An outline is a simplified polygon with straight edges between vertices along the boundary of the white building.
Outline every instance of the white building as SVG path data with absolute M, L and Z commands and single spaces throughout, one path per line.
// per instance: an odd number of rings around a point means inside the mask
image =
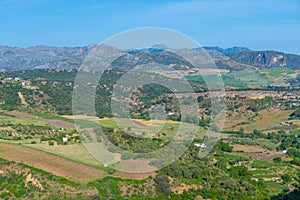
M 64 143 L 68 142 L 68 138 L 64 137 L 63 136 L 62 140 Z
M 205 148 L 207 146 L 203 143 L 201 144 L 199 143 L 195 143 L 194 145 L 199 148 Z
M 288 154 L 288 150 L 283 150 L 282 153 L 284 154 Z

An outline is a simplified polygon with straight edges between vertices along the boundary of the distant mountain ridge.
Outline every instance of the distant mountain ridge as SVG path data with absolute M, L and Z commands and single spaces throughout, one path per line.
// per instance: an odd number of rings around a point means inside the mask
M 0 46 L 0 71 L 6 71 L 30 69 L 36 69 L 40 68 L 45 69 L 78 69 L 86 56 L 96 46 L 94 45 L 83 47 L 52 47 L 40 45 L 26 48 L 21 48 L 4 46 Z M 216 63 L 224 62 L 229 63 L 226 61 L 230 60 L 249 65 L 252 65 L 256 67 L 268 68 L 273 67 L 284 67 L 294 69 L 300 69 L 300 55 L 287 54 L 274 51 L 254 51 L 244 47 L 239 47 L 223 48 L 215 46 L 211 47 L 205 47 L 193 50 L 206 50 L 212 59 L 219 61 Z M 166 47 L 162 45 L 157 45 L 148 49 L 138 50 L 136 51 L 128 50 L 128 54 L 139 54 L 139 56 L 142 60 L 142 64 L 148 61 L 163 61 L 163 63 L 171 65 L 176 64 L 182 65 L 177 69 L 189 69 L 188 64 L 177 58 L 177 56 L 166 52 L 165 49 Z M 117 63 L 123 69 L 132 65 L 132 60 L 127 60 L 126 62 L 127 57 L 124 57 L 125 60 L 118 60 Z M 235 66 L 229 66 L 230 69 Z M 190 50 L 185 50 L 189 53 Z
M 247 64 L 249 64 L 260 67 L 268 67 L 266 68 L 275 67 L 284 67 L 297 70 L 300 70 L 300 55 L 286 54 L 274 51 L 242 51 L 244 52 L 239 52 L 233 55 L 232 59 L 239 62 Z
M 39 45 L 41 46 L 37 46 L 26 48 L 20 48 L 14 47 L 0 46 L 0 70 L 16 70 L 25 69 L 48 68 L 67 69 L 78 68 L 81 64 L 82 61 L 88 53 L 92 47 L 51 47 L 45 46 Z
M 245 47 L 239 47 L 235 46 L 230 48 L 223 48 L 216 46 L 209 47 L 205 46 L 204 45 L 203 49 L 208 50 L 212 50 L 220 52 L 226 54 L 233 54 L 243 51 L 251 51 L 251 50 Z

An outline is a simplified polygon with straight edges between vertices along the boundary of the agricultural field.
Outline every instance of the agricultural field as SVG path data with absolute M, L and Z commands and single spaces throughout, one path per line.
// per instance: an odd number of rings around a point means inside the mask
M 232 71 L 229 73 L 228 74 L 229 77 L 234 78 L 242 82 L 248 86 L 248 88 L 254 88 L 261 87 L 269 85 L 269 81 L 256 71 L 252 70 L 247 70 L 245 71 Z
M 289 121 L 289 118 L 290 114 L 294 111 L 288 110 L 284 110 L 284 111 L 277 109 L 273 109 L 269 110 L 264 110 L 257 113 L 257 114 L 250 112 L 244 114 L 242 113 L 236 113 L 231 115 L 230 117 L 226 118 L 227 122 L 225 126 L 225 130 L 234 130 L 236 131 L 242 128 L 247 132 L 251 132 L 256 129 L 259 130 L 273 130 L 277 128 L 280 123 L 281 122 L 285 122 Z
M 274 69 L 268 69 L 260 70 L 261 75 L 262 74 L 265 74 L 268 80 L 273 82 L 277 80 L 279 79 L 277 78 L 283 77 L 287 77 L 285 78 L 291 77 L 295 77 L 297 76 L 297 72 L 294 70 L 287 68 L 278 68 Z
M 197 94 L 199 116 L 189 116 L 185 122 L 180 122 L 180 113 L 174 98 L 168 95 L 162 96 L 157 88 L 154 92 L 147 87 L 144 91 L 151 93 L 150 98 L 146 95 L 139 98 L 144 101 L 138 112 L 135 110 L 132 114 L 143 113 L 142 115 L 134 115 L 132 119 L 105 116 L 67 115 L 70 110 L 68 106 L 55 105 L 61 110 L 57 111 L 47 103 L 43 109 L 38 109 L 22 104 L 18 109 L 1 105 L 0 116 L 0 156 L 1 160 L 0 171 L 2 180 L 9 180 L 11 172 L 15 180 L 25 183 L 18 189 L 26 191 L 26 195 L 38 195 L 42 196 L 43 188 L 62 187 L 63 184 L 67 189 L 64 198 L 75 199 L 70 193 L 78 195 L 78 199 L 96 196 L 105 199 L 144 199 L 145 194 L 149 199 L 202 199 L 215 199 L 219 196 L 223 196 L 229 199 L 248 197 L 254 199 L 276 198 L 285 194 L 293 195 L 299 186 L 299 151 L 300 117 L 298 109 L 300 100 L 298 91 L 271 91 L 242 89 L 251 85 L 266 84 L 261 80 L 267 75 L 263 74 L 250 74 L 239 70 L 240 79 L 231 80 L 232 71 L 224 70 L 222 75 L 224 82 L 229 81 L 227 85 L 233 88 L 237 87 L 244 90 L 226 91 L 227 108 L 225 126 L 216 144 L 208 155 L 202 159 L 198 157 L 201 148 L 205 148 L 205 141 L 211 115 L 209 94 L 204 92 Z M 154 152 L 177 140 L 188 139 L 191 143 L 185 143 L 186 150 L 175 161 L 164 167 L 162 160 L 151 161 L 139 159 L 138 154 Z M 170 114 L 163 120 L 151 120 L 147 114 L 151 106 L 162 103 Z M 21 193 L 12 189 L 12 184 L 0 183 L 0 198 L 9 197 L 13 198 L 20 197 Z M 189 79 L 200 82 L 199 74 L 188 74 Z M 175 135 L 182 124 L 186 135 Z M 216 76 L 205 71 L 206 75 L 211 81 L 215 80 Z M 57 93 L 48 88 L 54 94 L 53 98 L 58 98 Z M 9 172 L 7 168 L 17 169 Z M 197 133 L 193 128 L 195 124 L 197 128 Z M 171 146 L 170 151 L 177 151 Z M 25 100 L 28 101 L 28 96 L 24 95 Z M 19 174 L 20 169 L 25 173 Z M 61 190 L 56 192 L 61 195 Z M 50 185 L 45 184 L 49 180 Z M 27 183 L 31 181 L 32 185 Z
M 86 165 L 75 162 L 70 161 L 54 155 L 40 151 L 35 150 L 31 148 L 20 146 L 21 145 L 5 144 L 1 143 L 0 146 L 1 150 L 0 154 L 1 158 L 12 161 L 17 162 L 21 162 L 28 165 L 35 167 L 54 174 L 55 175 L 60 176 L 76 181 L 86 183 L 94 179 L 101 177 L 105 173 L 101 170 L 96 168 L 90 167 Z

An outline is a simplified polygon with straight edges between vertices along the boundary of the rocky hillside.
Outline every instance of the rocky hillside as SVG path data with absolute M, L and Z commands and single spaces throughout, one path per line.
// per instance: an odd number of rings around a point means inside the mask
M 47 69 L 78 69 L 86 56 L 94 46 L 80 47 L 59 47 L 37 46 L 26 48 L 18 48 L 14 47 L 0 46 L 0 71 L 8 71 L 17 70 L 46 68 Z M 212 59 L 215 60 L 218 67 L 227 69 L 238 70 L 248 66 L 269 68 L 274 67 L 286 67 L 292 69 L 300 69 L 300 56 L 272 51 L 252 51 L 244 47 L 234 47 L 225 49 L 218 47 L 204 47 L 204 48 Z M 181 57 L 173 53 L 168 52 L 160 46 L 136 51 L 128 50 L 128 54 L 117 59 L 111 66 L 116 69 L 127 70 L 131 68 L 132 66 L 151 62 L 155 62 L 171 66 L 175 69 L 186 70 L 193 68 L 193 66 Z M 192 50 L 180 50 L 182 54 L 191 58 L 192 58 L 196 51 L 202 51 L 202 49 L 196 49 Z M 247 65 L 238 68 L 236 62 Z M 203 67 L 203 59 L 196 62 Z
M 237 53 L 232 56 L 232 59 L 239 62 L 256 66 L 269 68 L 270 67 L 285 67 L 287 68 L 299 70 L 300 68 L 300 56 L 291 54 L 286 54 L 274 51 L 242 51 Z

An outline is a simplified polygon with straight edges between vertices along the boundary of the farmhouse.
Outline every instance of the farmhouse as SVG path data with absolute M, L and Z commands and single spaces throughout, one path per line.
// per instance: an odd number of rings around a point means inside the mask
M 64 143 L 68 142 L 68 138 L 64 137 L 63 136 L 62 140 Z
M 283 150 L 282 153 L 284 154 L 288 154 L 288 150 Z
M 201 144 L 199 143 L 195 143 L 194 145 L 199 148 L 205 148 L 207 146 L 203 143 Z

